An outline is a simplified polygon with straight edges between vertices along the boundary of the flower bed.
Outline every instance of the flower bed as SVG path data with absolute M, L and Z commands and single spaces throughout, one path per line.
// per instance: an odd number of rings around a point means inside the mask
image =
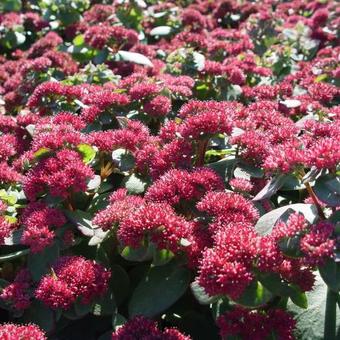
M 339 327 L 340 253 L 340 201 L 339 12 L 335 1 L 175 1 L 167 2 L 143 1 L 38 0 L 34 1 L 3 0 L 0 9 L 0 273 L 1 339 L 113 339 L 118 340 L 259 339 L 336 339 Z

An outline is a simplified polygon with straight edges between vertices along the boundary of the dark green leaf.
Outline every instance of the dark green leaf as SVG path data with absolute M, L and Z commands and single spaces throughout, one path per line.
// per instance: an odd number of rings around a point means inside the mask
M 45 331 L 48 332 L 52 330 L 54 326 L 54 317 L 53 313 L 56 313 L 49 308 L 48 308 L 42 303 L 36 300 L 33 300 L 28 310 L 26 310 L 23 316 L 23 318 L 24 322 L 29 323 L 33 323 L 37 325 Z
M 325 263 L 325 264 L 319 267 L 319 271 L 323 280 L 329 287 L 331 289 L 337 293 L 340 289 L 340 263 L 336 262 L 332 259 L 328 259 Z
M 186 268 L 180 267 L 174 263 L 167 264 L 169 265 L 158 267 L 151 267 L 147 274 L 138 285 L 133 293 L 133 294 L 129 303 L 129 315 L 132 317 L 138 315 L 143 315 L 149 317 L 155 316 L 167 309 L 181 297 L 189 286 L 191 276 L 190 271 Z
M 92 311 L 94 315 L 99 316 L 104 316 L 111 315 L 115 313 L 116 306 L 115 299 L 113 293 L 109 289 L 108 292 L 102 297 L 96 301 L 93 305 Z
M 120 327 L 125 324 L 127 320 L 126 319 L 124 316 L 118 313 L 117 313 L 113 315 L 112 322 L 112 326 L 114 331 L 117 330 L 118 327 Z
M 110 288 L 112 291 L 114 295 L 117 306 L 119 306 L 128 296 L 130 292 L 130 279 L 127 273 L 124 268 L 116 264 L 115 264 L 111 266 L 111 274 L 112 280 L 111 278 Z
M 115 164 L 119 170 L 123 172 L 127 172 L 131 170 L 135 165 L 135 160 L 133 156 L 128 150 L 124 149 L 117 149 L 112 152 L 112 158 Z
M 247 307 L 258 307 L 263 305 L 273 298 L 273 296 L 270 291 L 263 286 L 259 281 L 254 280 L 245 290 L 239 299 L 236 300 L 237 303 Z
M 280 240 L 279 243 L 280 250 L 287 256 L 289 257 L 296 258 L 300 257 L 303 255 L 300 249 L 300 236 L 296 236 L 292 237 L 286 237 Z
M 74 304 L 74 308 L 75 312 L 78 317 L 83 317 L 92 311 L 93 305 L 89 303 L 85 304 L 80 301 L 76 301 Z
M 89 212 L 93 214 L 97 212 L 106 208 L 109 203 L 109 201 L 108 199 L 111 194 L 111 192 L 106 193 L 100 194 L 94 197 L 89 206 L 87 210 Z
M 217 162 L 211 163 L 207 165 L 208 167 L 213 169 L 214 170 L 225 180 L 226 180 L 230 179 L 233 173 L 234 169 L 239 161 L 238 160 L 234 158 L 229 158 L 231 159 L 224 159 Z
M 15 252 L 0 256 L 0 263 L 10 261 L 19 257 L 27 255 L 30 251 L 29 249 L 23 249 L 25 250 L 20 250 Z
M 78 229 L 82 232 L 83 235 L 92 237 L 93 235 L 94 237 L 94 229 L 91 221 L 92 217 L 90 213 L 80 210 L 70 211 L 68 210 L 64 212 L 67 217 L 69 221 L 76 225 Z
M 94 58 L 93 61 L 96 65 L 101 64 L 103 64 L 107 59 L 109 55 L 109 53 L 108 49 L 105 48 L 100 51 L 99 52 Z
M 291 289 L 288 284 L 282 280 L 278 274 L 272 273 L 259 273 L 257 276 L 260 282 L 269 290 L 275 295 L 284 296 L 288 297 L 291 293 Z
M 313 188 L 316 195 L 321 201 L 325 203 L 329 206 L 334 207 L 340 206 L 340 177 L 329 174 L 328 175 L 322 176 L 317 179 Z
M 28 255 L 27 264 L 29 270 L 32 276 L 33 280 L 38 281 L 45 273 L 49 272 L 50 268 L 55 261 L 59 256 L 59 246 L 56 242 L 50 246 L 45 248 L 42 252 Z

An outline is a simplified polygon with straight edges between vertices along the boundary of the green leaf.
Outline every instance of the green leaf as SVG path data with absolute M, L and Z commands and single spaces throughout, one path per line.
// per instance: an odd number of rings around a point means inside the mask
M 328 74 L 324 73 L 325 74 L 321 74 L 317 76 L 314 80 L 315 83 L 323 82 L 324 81 L 328 78 Z
M 122 61 L 131 62 L 136 64 L 145 65 L 143 66 L 153 67 L 153 65 L 149 58 L 139 53 L 126 51 L 120 50 L 122 51 L 118 51 L 116 55 L 117 61 Z
M 67 10 L 61 11 L 60 12 L 59 18 L 65 27 L 66 26 L 70 25 L 80 20 L 80 15 L 76 10 L 72 10 L 72 8 L 68 7 Z
M 241 163 L 239 163 L 237 167 L 236 167 L 234 171 L 234 175 L 235 177 L 239 177 L 249 179 L 252 177 L 255 178 L 262 178 L 264 175 L 264 171 L 261 169 L 253 166 L 249 164 Z
M 140 194 L 144 192 L 148 184 L 148 182 L 144 179 L 136 175 L 134 173 L 127 177 L 123 180 L 123 184 L 127 190 L 130 194 Z
M 111 266 L 111 274 L 112 280 L 111 278 L 110 288 L 112 291 L 114 295 L 117 306 L 120 306 L 121 302 L 122 304 L 128 296 L 131 290 L 130 285 L 131 285 L 129 276 L 123 267 L 117 264 L 115 264 Z
M 118 313 L 117 313 L 113 315 L 112 322 L 112 326 L 114 331 L 118 330 L 116 329 L 118 328 L 125 324 L 127 320 L 126 319 L 124 316 Z
M 49 308 L 47 308 L 44 304 L 39 301 L 35 300 L 33 300 L 28 310 L 26 310 L 23 316 L 23 321 L 26 323 L 33 323 L 37 325 L 46 332 L 48 332 L 52 330 L 54 326 L 54 315 L 53 315 L 55 312 Z
M 4 244 L 7 245 L 17 245 L 21 244 L 21 240 L 23 232 L 23 228 L 21 228 L 16 230 L 15 230 L 12 234 L 4 239 Z
M 89 181 L 87 184 L 87 190 L 90 191 L 94 191 L 99 188 L 99 187 L 101 183 L 101 177 L 98 175 L 93 175 L 95 176 L 91 179 Z
M 204 288 L 199 285 L 198 282 L 194 281 L 190 286 L 193 294 L 197 301 L 202 305 L 208 305 L 213 303 L 220 299 L 220 296 L 210 296 L 205 292 Z
M 2 0 L 0 3 L 0 12 L 5 12 L 20 11 L 21 9 L 21 0 Z
M 80 34 L 76 36 L 73 40 L 74 41 L 72 41 L 75 46 L 79 46 L 84 44 L 84 35 L 82 34 Z
M 23 249 L 25 250 L 20 250 L 15 252 L 0 256 L 0 263 L 3 262 L 5 262 L 13 260 L 19 257 L 24 256 L 28 254 L 29 254 L 30 250 L 28 249 Z
M 253 199 L 253 201 L 257 201 L 269 198 L 275 194 L 283 185 L 287 178 L 287 175 L 283 174 L 281 174 L 272 178 L 266 185 Z
M 190 271 L 184 267 L 180 267 L 174 263 L 167 264 L 169 265 L 158 267 L 151 267 L 149 271 L 136 288 L 129 302 L 129 313 L 130 317 L 138 315 L 143 315 L 147 317 L 153 317 L 161 313 L 175 303 L 184 293 L 189 286 L 191 275 Z
M 291 287 L 289 287 L 288 283 L 282 280 L 280 276 L 278 274 L 272 273 L 259 273 L 257 276 L 260 282 L 269 290 L 275 295 L 286 297 L 290 295 L 291 291 Z
M 290 284 L 281 279 L 279 275 L 274 273 L 258 273 L 257 276 L 260 282 L 269 290 L 275 295 L 283 297 L 290 297 L 293 302 L 298 306 L 302 308 L 307 308 L 307 301 L 305 293 L 300 290 L 297 286 Z
M 210 168 L 214 170 L 225 180 L 226 180 L 230 179 L 236 166 L 239 161 L 238 159 L 233 158 L 229 158 L 227 159 L 223 159 L 217 162 L 211 163 L 207 165 Z
M 91 303 L 85 304 L 80 301 L 76 301 L 74 304 L 74 308 L 75 312 L 78 317 L 83 317 L 91 312 L 93 307 Z
M 193 52 L 193 57 L 195 68 L 199 71 L 203 71 L 205 66 L 205 56 L 202 54 L 197 52 Z
M 165 249 L 159 250 L 155 247 L 154 246 L 153 256 L 153 260 L 152 264 L 155 266 L 162 266 L 168 263 L 173 259 L 174 255 L 170 250 Z
M 106 193 L 100 194 L 94 197 L 89 206 L 87 210 L 89 212 L 93 214 L 97 212 L 106 208 L 109 203 L 109 201 L 108 199 L 111 194 L 111 192 Z
M 30 271 L 32 277 L 34 281 L 38 281 L 45 273 L 49 272 L 50 268 L 59 256 L 59 246 L 56 242 L 50 246 L 45 248 L 42 252 L 28 255 L 27 266 Z
M 292 237 L 285 237 L 279 241 L 279 246 L 281 251 L 287 256 L 293 258 L 298 258 L 302 256 L 303 254 L 300 249 L 300 236 L 296 236 Z
M 34 158 L 39 159 L 40 159 L 49 155 L 50 155 L 51 151 L 51 149 L 44 147 L 41 148 L 33 154 Z
M 114 292 L 108 291 L 105 295 L 95 302 L 92 309 L 92 313 L 97 316 L 106 316 L 111 315 L 115 313 L 116 307 L 115 299 L 113 293 Z
M 308 305 L 308 302 L 307 297 L 305 292 L 301 292 L 301 290 L 293 285 L 290 285 L 291 290 L 290 295 L 289 295 L 293 303 L 299 307 L 305 309 L 307 309 Z
M 317 179 L 313 188 L 316 195 L 321 201 L 325 203 L 329 206 L 334 207 L 340 206 L 340 177 L 331 174 L 327 174 L 329 175 L 322 176 Z
M 332 259 L 328 259 L 322 266 L 319 266 L 319 271 L 323 280 L 327 284 L 329 288 L 336 292 L 340 291 L 340 263 L 336 262 Z
M 82 154 L 83 160 L 85 164 L 88 164 L 92 162 L 96 155 L 96 153 L 95 149 L 91 146 L 87 144 L 80 144 L 77 146 L 77 150 Z
M 238 304 L 248 307 L 257 307 L 261 306 L 265 304 L 273 298 L 273 297 L 272 293 L 261 284 L 261 282 L 254 280 L 245 290 L 239 299 L 235 300 Z
M 296 176 L 292 174 L 287 174 L 283 184 L 281 188 L 281 190 L 286 191 L 300 190 L 305 188 L 301 180 L 296 177 Z
M 99 65 L 99 64 L 103 64 L 107 59 L 109 55 L 109 52 L 107 48 L 104 48 L 95 56 L 93 60 L 94 64 Z
M 121 149 L 117 149 L 112 152 L 112 159 L 117 167 L 121 172 L 127 172 L 131 170 L 132 170 L 135 165 L 135 160 L 133 156 L 128 150 L 120 148 Z
M 92 237 L 93 235 L 94 237 L 94 229 L 92 223 L 92 216 L 90 213 L 82 211 L 83 210 L 77 210 L 73 211 L 65 210 L 64 212 L 69 221 L 76 225 L 83 235 Z
M 165 36 L 170 34 L 172 29 L 170 26 L 159 26 L 154 28 L 150 31 L 150 35 L 153 36 Z
M 325 283 L 324 283 L 321 278 L 317 273 L 316 277 L 316 281 L 313 290 L 305 293 L 308 301 L 308 309 L 302 309 L 297 306 L 292 302 L 288 300 L 287 310 L 294 315 L 294 319 L 296 320 L 296 331 L 295 333 L 296 339 L 303 340 L 324 340 L 324 326 L 326 302 L 327 287 Z M 337 327 L 339 330 L 340 324 L 340 313 L 337 313 Z
M 309 223 L 315 223 L 318 217 L 317 208 L 311 204 L 306 204 L 299 203 L 295 204 L 287 205 L 286 206 L 275 209 L 267 213 L 260 217 L 255 226 L 256 231 L 261 235 L 265 235 L 270 234 L 272 230 L 275 225 L 283 216 L 293 212 L 298 212 L 303 214 L 306 219 Z
M 138 248 L 134 248 L 127 246 L 122 250 L 121 255 L 125 260 L 131 261 L 142 262 L 151 260 L 153 256 L 152 251 L 153 250 L 149 247 L 142 246 Z

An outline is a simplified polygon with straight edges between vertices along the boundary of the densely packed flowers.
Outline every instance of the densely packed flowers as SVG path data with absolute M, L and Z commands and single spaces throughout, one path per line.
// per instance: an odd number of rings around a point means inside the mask
M 75 333 L 81 338 L 126 340 L 139 339 L 293 339 L 298 338 L 335 339 L 338 326 L 335 313 L 340 289 L 338 280 L 340 245 L 339 215 L 340 113 L 339 12 L 336 1 L 277 0 L 259 1 L 216 0 L 155 1 L 7 0 L 0 4 L 0 306 L 4 324 L 0 325 L 0 339 L 72 339 Z M 312 325 L 313 315 L 321 315 Z
M 31 324 L 25 325 L 19 325 L 8 323 L 0 325 L 0 335 L 1 339 L 8 340 L 14 340 L 19 339 L 28 340 L 32 339 L 43 340 L 47 339 L 43 331 L 39 329 L 36 325 Z

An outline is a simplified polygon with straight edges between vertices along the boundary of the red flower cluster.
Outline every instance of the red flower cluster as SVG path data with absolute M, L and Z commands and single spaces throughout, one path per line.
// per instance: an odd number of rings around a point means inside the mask
M 61 211 L 56 209 L 47 207 L 44 203 L 40 202 L 33 202 L 26 207 L 21 217 L 22 222 L 24 229 L 21 240 L 22 244 L 28 245 L 33 253 L 40 252 L 46 247 L 52 244 L 55 236 L 53 229 L 51 231 L 51 227 L 57 228 L 63 226 L 66 222 L 65 218 Z
M 237 307 L 231 311 L 229 311 L 219 317 L 217 321 L 220 331 L 221 336 L 226 338 L 229 336 L 240 336 L 244 339 L 248 339 L 261 340 L 271 336 L 274 333 L 277 339 L 284 340 L 291 340 L 295 339 L 293 332 L 295 325 L 294 319 L 284 311 L 280 309 L 275 309 L 271 310 L 267 313 L 264 311 L 253 311 L 244 309 L 240 307 Z
M 0 325 L 0 338 L 4 340 L 16 340 L 20 339 L 25 340 L 29 340 L 33 339 L 38 340 L 46 340 L 47 338 L 42 330 L 37 326 L 32 324 L 26 325 L 19 325 L 8 323 L 9 324 L 4 324 Z
M 159 339 L 166 340 L 190 340 L 191 338 L 183 334 L 175 328 L 165 328 L 163 331 L 158 328 L 156 322 L 146 318 L 142 316 L 137 316 L 125 324 L 112 334 L 112 340 L 132 340 L 136 339 L 141 340 L 155 340 Z
M 67 310 L 77 299 L 81 299 L 81 303 L 88 304 L 95 296 L 99 296 L 105 293 L 108 287 L 108 283 L 110 278 L 110 272 L 98 264 L 82 257 L 72 256 L 65 256 L 59 258 L 52 268 L 52 274 L 44 276 L 41 280 L 35 292 L 35 297 L 43 302 L 52 309 L 62 308 Z
M 28 269 L 23 269 L 17 274 L 13 283 L 4 288 L 0 296 L 5 302 L 10 304 L 14 309 L 19 310 L 23 310 L 29 307 L 31 302 L 30 299 L 30 292 L 32 281 Z

